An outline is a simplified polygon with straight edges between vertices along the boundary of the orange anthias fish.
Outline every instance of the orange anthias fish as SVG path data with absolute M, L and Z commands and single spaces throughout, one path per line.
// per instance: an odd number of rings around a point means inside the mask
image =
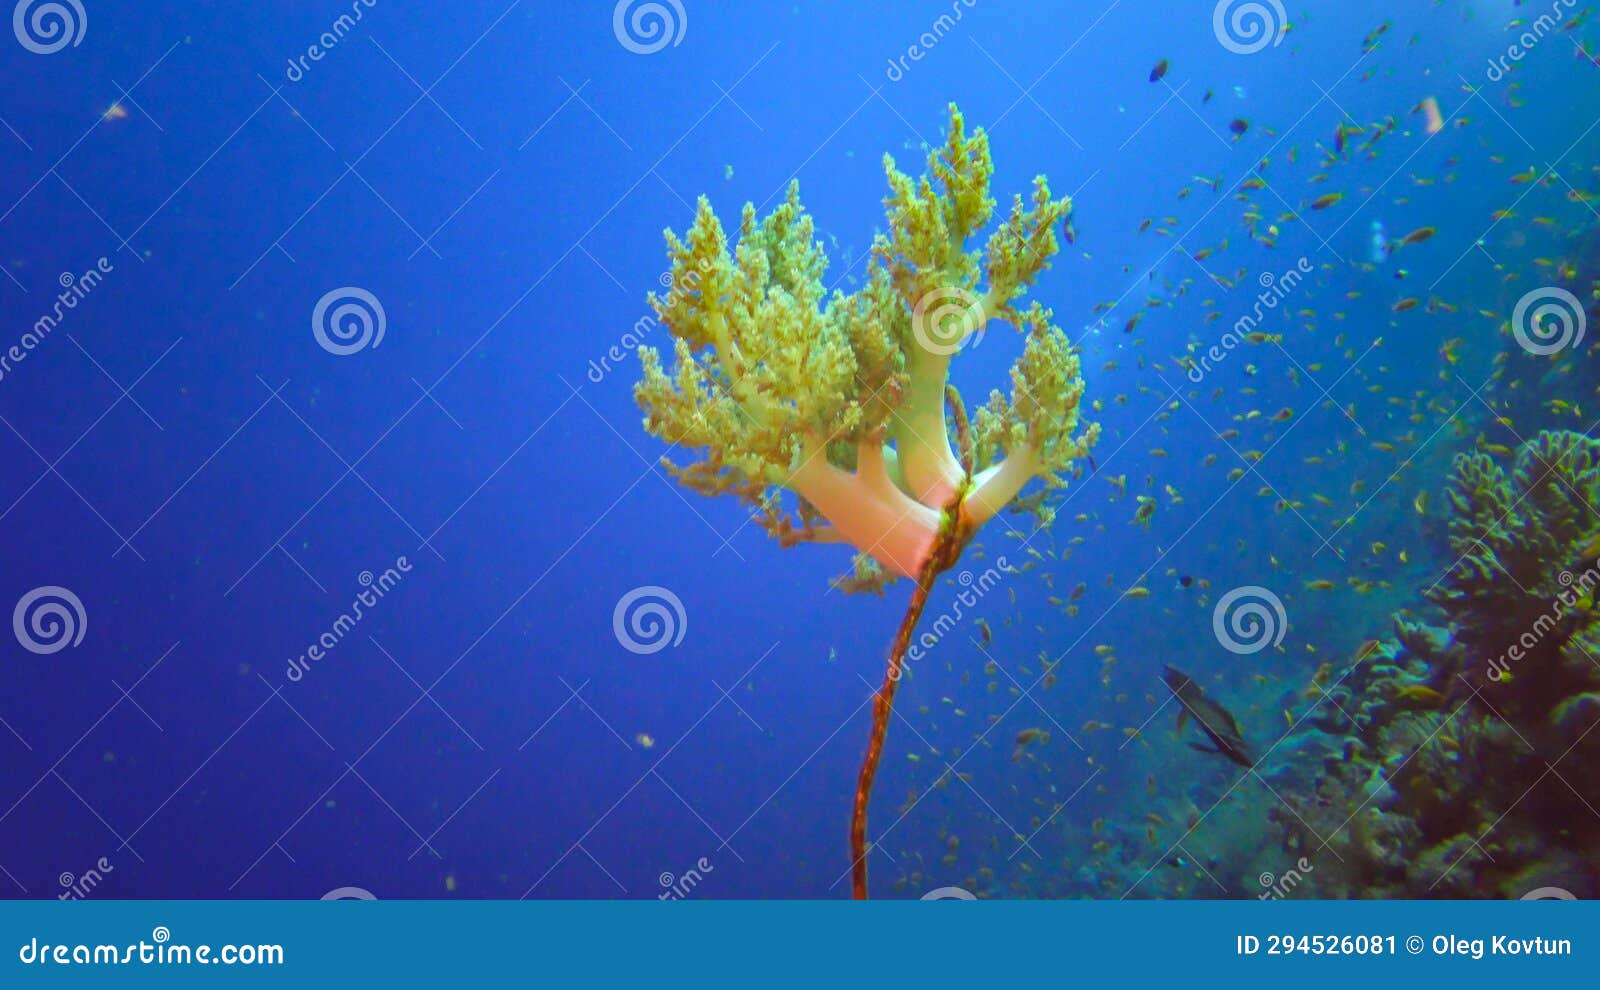
M 1399 246 L 1407 246 L 1423 242 L 1433 237 L 1436 232 L 1436 228 L 1428 226 L 1413 231 L 1400 240 Z
M 1324 692 L 1324 686 L 1327 682 L 1331 674 L 1332 668 L 1331 662 L 1323 662 L 1313 676 L 1308 686 L 1301 696 L 1305 698 L 1313 698 L 1320 697 Z
M 1424 685 L 1409 685 L 1396 692 L 1393 700 L 1408 708 L 1416 708 L 1435 709 L 1443 707 L 1446 699 L 1440 692 Z

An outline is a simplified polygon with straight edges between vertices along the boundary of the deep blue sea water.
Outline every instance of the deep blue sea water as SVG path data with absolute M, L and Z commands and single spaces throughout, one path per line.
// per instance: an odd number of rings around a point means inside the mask
M 1480 428 L 1499 322 L 1595 218 L 1567 190 L 1597 191 L 1597 68 L 1579 55 L 1594 26 L 1544 36 L 1498 80 L 1489 70 L 1540 5 L 1484 0 L 1407 4 L 1291 3 L 1279 42 L 1245 55 L 1218 41 L 1210 2 L 622 3 L 533 1 L 21 2 L 18 39 L 0 31 L 0 344 L 9 348 L 56 307 L 66 272 L 84 293 L 0 375 L 0 606 L 65 588 L 71 641 L 38 653 L 10 633 L 0 645 L 0 892 L 54 898 L 96 877 L 90 896 L 314 898 L 347 886 L 390 897 L 659 897 L 775 897 L 845 897 L 849 803 L 885 652 L 908 593 L 846 597 L 828 586 L 850 561 L 839 547 L 778 548 L 732 499 L 706 500 L 673 482 L 632 398 L 635 343 L 671 346 L 645 303 L 666 270 L 662 228 L 684 230 L 702 193 L 730 225 L 745 201 L 770 210 L 794 179 L 848 291 L 883 220 L 883 152 L 915 172 L 954 102 L 991 136 L 1002 205 L 1040 173 L 1076 201 L 1076 235 L 1034 290 L 1074 340 L 1105 436 L 1049 533 L 1021 515 L 991 522 L 964 568 L 1033 564 L 983 596 L 904 685 L 873 807 L 875 893 L 905 897 L 987 873 L 986 894 L 1256 896 L 1250 873 L 1171 891 L 1141 877 L 1166 857 L 1162 842 L 1141 866 L 1097 866 L 1087 848 L 1103 827 L 1224 799 L 1226 766 L 1162 731 L 1131 747 L 1122 731 L 1152 717 L 1165 662 L 1217 677 L 1253 734 L 1274 731 L 1280 693 L 1388 626 L 1444 568 L 1441 521 L 1412 507 Z M 1244 657 L 1217 648 L 1211 606 L 1241 585 L 1274 589 L 1287 615 L 1281 647 Z M 1261 325 L 1284 345 L 1239 347 L 1195 386 L 1175 359 L 1206 349 L 1300 259 L 1314 275 Z M 674 642 L 650 654 L 628 651 L 613 628 L 618 601 L 642 586 L 670 591 Z M 319 347 L 313 316 L 328 297 L 378 301 L 382 341 Z M 978 400 L 1001 383 L 1019 345 L 997 329 L 956 361 L 955 382 Z M 994 630 L 988 651 L 1025 686 L 1054 661 L 1054 687 L 1016 695 L 971 641 L 979 617 Z M 1252 805 L 1209 841 L 1241 849 L 1267 842 Z M 26 7 L 65 11 L 75 43 L 28 32 Z M 1390 117 L 1395 129 L 1372 148 L 1323 163 L 1342 123 L 1363 143 Z M 1374 222 L 1392 239 L 1435 225 L 1437 237 L 1370 262 Z M 1051 748 L 1013 755 L 1012 738 L 1031 726 L 1052 730 Z M 1431 139 L 1414 107 L 1431 96 L 1447 121 Z M 1490 214 L 1510 209 L 1551 223 L 1496 229 Z M 1148 529 L 1132 522 L 1138 494 L 1160 502 Z M 1588 408 L 1594 383 L 1572 380 L 1559 393 Z M 365 577 L 384 589 L 347 623 Z M 326 635 L 337 644 L 292 672 L 291 665 Z M 951 613 L 949 585 L 935 593 L 931 615 Z M 1058 600 L 1087 582 L 1073 618 Z M 626 24 L 641 5 L 670 21 Z

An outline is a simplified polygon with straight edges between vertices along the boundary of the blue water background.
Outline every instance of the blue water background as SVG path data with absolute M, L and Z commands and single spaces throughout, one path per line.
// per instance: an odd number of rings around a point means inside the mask
M 991 714 L 1006 714 L 989 742 L 961 765 L 974 779 L 935 792 L 891 831 L 873 865 L 882 892 L 908 871 L 955 884 L 983 864 L 1016 881 L 1019 855 L 1066 893 L 1098 892 L 1060 864 L 1066 838 L 1102 816 L 1139 818 L 1152 766 L 1192 779 L 1223 771 L 1166 736 L 1157 756 L 1118 748 L 1171 661 L 1245 691 L 1260 670 L 1299 684 L 1319 662 L 1373 635 L 1442 568 L 1410 500 L 1431 485 L 1457 431 L 1335 535 L 1357 477 L 1377 491 L 1398 460 L 1369 446 L 1416 430 L 1412 449 L 1445 421 L 1384 402 L 1424 389 L 1466 406 L 1504 343 L 1485 320 L 1397 319 L 1389 307 L 1410 293 L 1507 313 L 1516 296 L 1492 266 L 1555 251 L 1533 243 L 1493 260 L 1470 246 L 1517 194 L 1510 173 L 1553 165 L 1592 185 L 1595 72 L 1558 36 L 1517 69 L 1519 109 L 1483 71 L 1506 47 L 1510 2 L 1414 4 L 1401 13 L 1336 2 L 1297 3 L 1285 43 L 1250 57 L 1224 50 L 1201 3 L 976 3 L 894 82 L 888 71 L 951 4 L 686 4 L 682 44 L 643 56 L 618 44 L 608 3 L 383 0 L 296 83 L 286 69 L 348 4 L 92 3 L 82 45 L 48 57 L 0 43 L 0 306 L 7 345 L 50 308 L 60 273 L 114 268 L 57 332 L 0 381 L 0 602 L 49 584 L 73 589 L 88 614 L 83 644 L 48 656 L 0 646 L 0 891 L 45 898 L 104 858 L 112 865 L 97 897 L 312 897 L 348 885 L 386 897 L 652 897 L 705 858 L 697 897 L 843 896 L 849 801 L 884 652 L 907 591 L 850 599 L 827 587 L 849 560 L 838 547 L 778 549 L 732 500 L 705 501 L 666 478 L 631 395 L 635 362 L 605 363 L 641 319 L 665 269 L 662 228 L 684 229 L 702 192 L 730 225 L 746 200 L 770 208 L 796 178 L 845 289 L 882 221 L 882 152 L 914 171 L 953 102 L 991 133 L 1002 204 L 1042 172 L 1077 200 L 1077 238 L 1035 290 L 1077 340 L 1101 301 L 1122 300 L 1100 333 L 1083 336 L 1089 395 L 1106 401 L 1098 467 L 1164 503 L 1147 532 L 1101 480 L 1076 482 L 1056 532 L 1029 543 L 1054 558 L 981 602 L 1005 663 L 1060 656 L 1059 683 L 1038 701 L 988 697 L 968 635 L 944 645 L 904 688 L 873 816 L 886 827 Z M 1251 307 L 1261 272 L 1283 273 L 1306 256 L 1317 287 L 1272 326 L 1304 370 L 1296 386 L 1278 353 L 1241 349 L 1196 389 L 1172 359 L 1192 337 L 1208 344 Z M 1168 570 L 1212 583 L 1277 587 L 1291 616 L 1284 649 L 1244 660 L 1216 648 L 1209 609 Z M 339 358 L 316 346 L 309 317 L 323 294 L 345 285 L 370 290 L 388 315 L 382 346 Z M 612 608 L 643 584 L 672 589 L 688 616 L 681 644 L 646 656 L 619 647 Z M 1274 250 L 1250 242 L 1229 189 L 1269 155 L 1266 222 L 1328 190 L 1348 193 L 1344 206 L 1287 224 Z M 362 571 L 381 572 L 403 555 L 412 569 L 357 628 L 296 684 L 285 669 L 350 606 Z M 1241 460 L 1214 436 L 1237 416 L 1289 406 L 1304 420 L 1241 485 L 1223 480 Z M 1307 185 L 1340 120 L 1368 124 L 1394 114 L 1405 133 Z M 1406 254 L 1414 285 L 1360 267 L 1373 219 L 1395 235 L 1431 223 L 1441 234 Z M 975 398 L 1001 383 L 1018 344 L 997 331 L 957 361 L 956 382 Z M 1024 727 L 1111 723 L 1042 765 L 1011 763 L 1010 738 Z M 1209 269 L 1238 280 L 1228 293 L 1140 221 L 1174 215 L 1189 250 L 1232 239 Z M 1303 582 L 1355 573 L 1393 583 L 1392 592 L 1314 597 Z M 970 568 L 1028 557 L 1004 532 L 1019 518 L 992 523 Z M 1093 645 L 1116 645 L 1116 686 L 1139 704 L 1110 711 Z M 1037 858 L 1013 837 L 1100 772 L 1044 832 Z M 1275 513 L 1263 483 L 1299 500 L 1324 491 L 1341 509 Z M 1410 108 L 1432 94 L 1453 125 L 1427 143 Z M 1363 560 L 1377 538 L 1410 548 L 1411 565 Z M 1459 335 L 1460 380 L 1438 381 L 1440 344 Z M 1123 335 L 1149 293 L 1194 282 Z M 1077 620 L 1045 600 L 1088 581 Z M 968 858 L 942 869 L 946 830 L 961 833 Z M 1392 15 L 1382 48 L 1363 59 L 1362 37 Z M 1149 567 L 1150 600 L 1118 599 Z M 1247 719 L 1269 733 L 1278 715 L 1269 705 Z M 1158 59 L 1172 59 L 1165 85 L 1146 81 Z M 1350 453 L 1308 466 L 1343 440 Z

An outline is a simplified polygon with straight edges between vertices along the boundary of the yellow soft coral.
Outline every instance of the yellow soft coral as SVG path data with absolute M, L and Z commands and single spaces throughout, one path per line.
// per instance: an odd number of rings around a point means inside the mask
M 1017 302 L 1059 249 L 1055 228 L 1071 216 L 1070 199 L 1052 199 L 1046 179 L 1037 177 L 1030 201 L 1015 198 L 1009 217 L 980 251 L 968 246 L 995 212 L 989 189 L 993 167 L 984 131 L 969 133 L 953 104 L 947 141 L 928 156 L 928 175 L 913 181 L 886 156 L 888 234 L 877 237 L 864 286 L 854 293 L 826 292 L 822 280 L 827 262 L 793 183 L 784 202 L 761 221 L 747 204 L 734 248 L 704 196 L 685 238 L 666 232 L 674 290 L 650 303 L 675 339 L 670 371 L 655 348 L 640 347 L 643 375 L 635 390 L 648 430 L 668 444 L 705 452 L 696 464 L 668 466 L 683 484 L 703 494 L 735 494 L 756 507 L 758 521 L 786 545 L 807 540 L 847 542 L 892 574 L 917 575 L 935 542 L 943 510 L 959 493 L 962 522 L 974 529 L 1002 509 L 1035 477 L 1052 478 L 1084 454 L 1098 436 L 1097 424 L 1077 433 L 1083 384 L 1075 351 L 1038 302 L 1019 309 Z M 1027 336 L 1024 351 L 1011 371 L 1011 396 L 995 392 L 975 423 L 980 462 L 969 479 L 951 447 L 945 411 L 949 362 L 964 342 L 993 321 L 1006 322 Z M 776 490 L 791 490 L 801 499 L 797 516 L 783 508 Z

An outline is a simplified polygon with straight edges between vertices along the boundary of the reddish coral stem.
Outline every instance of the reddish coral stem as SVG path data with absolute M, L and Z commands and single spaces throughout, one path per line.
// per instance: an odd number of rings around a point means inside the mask
M 939 575 L 954 565 L 975 528 L 962 512 L 961 506 L 966 492 L 965 484 L 946 507 L 937 541 L 917 580 L 917 585 L 890 651 L 885 677 L 873 700 L 873 723 L 868 745 L 858 777 L 851 823 L 852 886 L 854 899 L 867 899 L 867 814 L 871 791 L 886 739 L 895 695 L 904 670 L 905 657 L 935 581 Z

